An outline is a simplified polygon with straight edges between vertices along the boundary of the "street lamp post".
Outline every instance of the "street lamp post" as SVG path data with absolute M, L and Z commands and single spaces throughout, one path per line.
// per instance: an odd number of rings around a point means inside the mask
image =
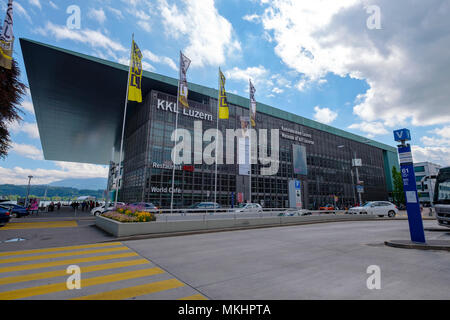
M 25 204 L 25 207 L 28 207 L 28 201 L 30 189 L 31 179 L 34 177 L 30 175 L 29 177 L 28 175 L 29 180 L 28 184 L 27 193 Z
M 357 181 L 357 185 L 361 184 L 360 183 L 358 166 L 355 165 L 355 163 L 352 163 L 353 166 L 355 166 L 356 176 Z M 357 158 L 357 156 L 356 151 L 355 151 L 350 147 L 348 147 L 353 154 L 354 155 L 353 159 L 356 160 Z M 362 205 L 362 199 L 361 192 L 358 192 L 359 205 Z M 337 147 L 341 149 L 346 147 L 345 145 L 341 145 Z M 353 171 L 351 171 L 352 173 L 352 184 L 353 182 Z M 353 162 L 355 162 L 354 160 Z M 354 187 L 353 188 L 354 190 Z

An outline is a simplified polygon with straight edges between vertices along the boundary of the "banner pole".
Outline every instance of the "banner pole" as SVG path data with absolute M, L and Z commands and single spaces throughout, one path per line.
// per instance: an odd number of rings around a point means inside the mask
M 180 65 L 178 85 L 177 94 L 176 115 L 175 128 L 175 132 L 174 149 L 175 151 L 176 142 L 176 141 L 178 137 L 177 133 L 178 129 L 178 124 L 179 106 L 180 92 L 181 72 L 181 51 L 180 54 Z M 174 191 L 175 183 L 175 176 L 176 156 L 177 156 L 176 152 L 174 152 L 173 167 L 172 176 L 172 180 L 171 201 L 171 214 L 173 214 Z
M 117 207 L 118 196 L 119 188 L 119 183 L 121 179 L 122 163 L 123 150 L 124 134 L 125 129 L 126 119 L 128 100 L 130 80 L 131 68 L 133 57 L 132 58 L 133 53 L 134 37 L 134 32 L 132 35 L 132 47 L 130 53 L 130 59 L 129 70 L 127 79 L 126 94 L 124 110 L 123 124 L 122 127 L 121 144 L 119 156 L 119 173 L 118 171 L 119 180 L 116 184 L 116 190 L 114 206 Z
M 218 159 L 217 154 L 218 156 L 218 143 L 219 123 L 220 101 L 221 89 L 220 69 L 220 66 L 219 68 L 218 93 L 217 113 L 217 124 L 216 128 L 215 155 L 215 184 L 214 203 L 214 208 L 217 201 L 217 172 L 218 168 L 217 163 Z

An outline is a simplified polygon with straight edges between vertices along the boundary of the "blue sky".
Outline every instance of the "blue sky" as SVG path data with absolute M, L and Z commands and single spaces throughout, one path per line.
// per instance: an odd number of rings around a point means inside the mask
M 221 67 L 227 77 L 227 90 L 243 96 L 248 96 L 247 82 L 251 76 L 257 89 L 256 97 L 258 101 L 394 146 L 392 131 L 406 126 L 412 131 L 415 160 L 450 165 L 450 116 L 449 57 L 445 55 L 450 45 L 448 37 L 450 7 L 447 1 L 432 0 L 411 6 L 411 1 L 317 0 L 313 1 L 261 0 L 180 0 L 107 0 L 77 1 L 20 0 L 14 2 L 15 57 L 20 64 L 23 82 L 27 80 L 18 38 L 24 37 L 68 49 L 126 64 L 128 60 L 132 32 L 144 55 L 144 69 L 177 78 L 178 53 L 180 49 L 193 61 L 188 73 L 188 81 L 211 87 L 217 87 L 217 67 Z M 102 166 L 48 161 L 43 160 L 40 141 L 30 95 L 22 103 L 24 122 L 11 125 L 13 147 L 6 160 L 0 160 L 0 183 L 26 184 L 26 175 L 34 174 L 36 183 L 45 183 L 65 178 L 106 176 L 106 168 Z M 69 29 L 66 24 L 70 15 L 66 11 L 71 4 L 80 7 L 80 29 Z M 379 17 L 369 10 L 375 4 L 380 10 L 380 24 L 370 28 L 367 22 Z M 7 0 L 0 0 L 1 16 L 3 20 Z

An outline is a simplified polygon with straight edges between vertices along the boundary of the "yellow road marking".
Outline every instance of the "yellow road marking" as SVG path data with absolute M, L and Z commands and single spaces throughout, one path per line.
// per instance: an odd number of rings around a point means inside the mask
M 0 278 L 0 285 L 16 283 L 29 281 L 46 279 L 51 278 L 64 276 L 68 276 L 65 270 L 58 270 L 54 271 L 39 273 L 17 276 L 12 277 Z M 136 259 L 132 260 L 110 263 L 104 264 L 91 266 L 81 267 L 81 272 L 82 274 L 90 272 L 106 270 L 119 268 L 140 265 L 146 264 L 150 264 L 149 260 L 143 259 Z
M 38 260 L 49 259 L 53 258 L 66 257 L 80 255 L 85 255 L 90 254 L 110 252 L 121 251 L 129 250 L 129 248 L 125 246 L 111 248 L 103 249 L 89 250 L 81 251 L 58 253 L 49 254 L 24 257 L 4 259 L 0 259 L 0 264 L 20 262 Z
M 74 246 L 60 247 L 41 249 L 26 250 L 22 251 L 6 252 L 2 252 L 0 253 L 0 257 L 8 256 L 21 255 L 37 253 L 55 252 L 60 251 L 74 250 L 91 248 L 100 247 L 105 247 L 122 245 L 122 243 L 120 242 L 113 242 L 111 243 L 104 243 L 94 244 L 84 245 Z
M 164 271 L 159 268 L 149 268 L 151 269 L 146 269 L 115 274 L 85 279 L 81 278 L 81 288 L 114 282 L 149 276 L 164 273 Z M 65 282 L 59 283 L 27 288 L 15 290 L 10 291 L 0 292 L 0 300 L 12 300 L 35 296 L 45 295 L 46 294 L 64 291 L 68 290 Z
M 74 259 L 62 260 L 47 262 L 34 264 L 30 264 L 17 266 L 13 266 L 0 268 L 0 273 L 20 271 L 36 269 L 52 267 L 64 265 L 68 266 L 74 264 L 89 262 L 99 261 L 116 259 L 130 257 L 135 257 L 139 255 L 134 252 L 125 252 L 127 253 L 118 254 L 106 255 Z
M 195 294 L 197 295 L 194 295 L 178 299 L 179 300 L 192 300 L 190 301 L 197 300 L 208 300 L 207 298 L 200 294 Z
M 154 293 L 184 286 L 183 283 L 175 279 L 168 280 L 160 281 L 148 284 L 142 285 L 121 289 L 114 290 L 97 294 L 80 297 L 71 300 L 121 300 Z
M 77 227 L 78 225 L 76 221 L 59 221 L 55 222 L 44 222 L 22 223 L 10 223 L 8 224 L 2 228 L 0 230 L 9 230 L 30 229 L 55 228 L 62 228 Z

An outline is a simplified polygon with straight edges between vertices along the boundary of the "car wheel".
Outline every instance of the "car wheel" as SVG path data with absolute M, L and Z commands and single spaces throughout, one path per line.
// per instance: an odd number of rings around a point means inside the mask
M 100 211 L 96 211 L 94 214 L 94 216 L 98 216 L 102 213 Z
M 383 218 L 385 216 L 383 215 L 378 215 L 378 217 Z
M 389 211 L 388 216 L 390 218 L 392 218 L 396 216 L 395 212 L 393 211 Z
M 16 213 L 12 213 L 11 216 L 11 218 L 19 218 L 19 215 Z

